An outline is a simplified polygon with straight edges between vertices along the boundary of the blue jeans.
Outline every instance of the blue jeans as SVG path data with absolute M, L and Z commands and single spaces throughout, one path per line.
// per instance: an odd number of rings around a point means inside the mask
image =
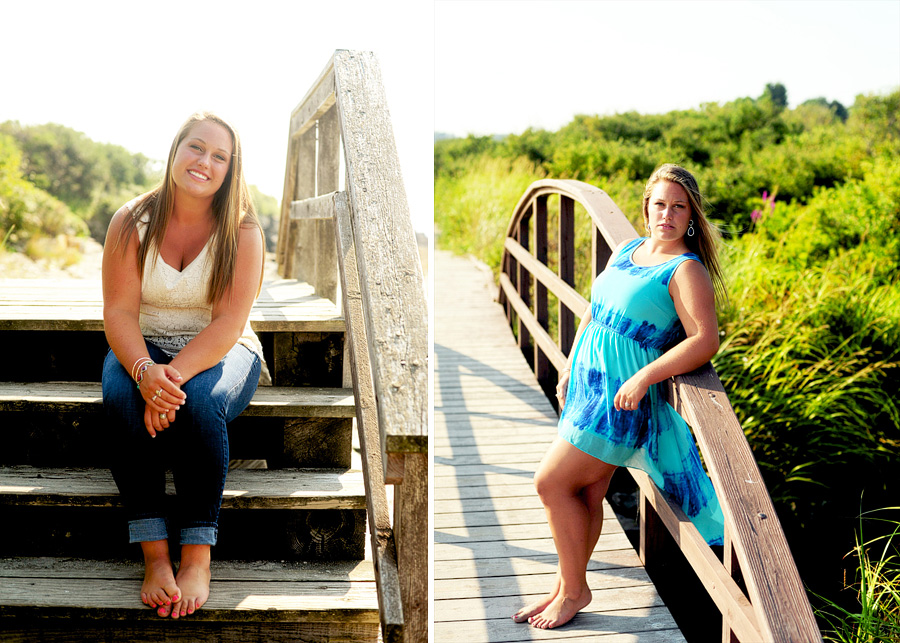
M 166 469 L 171 465 L 176 489 L 175 518 L 180 528 L 180 544 L 216 544 L 217 524 L 229 461 L 227 425 L 245 409 L 256 391 L 261 367 L 261 359 L 244 345 L 236 344 L 217 365 L 198 374 L 181 386 L 187 398 L 170 426 L 151 439 L 144 423 L 145 403 L 129 373 L 110 349 L 105 360 L 102 378 L 103 404 L 107 420 L 108 442 L 112 473 L 124 502 L 128 520 L 130 543 L 167 539 Z M 172 360 L 160 349 L 147 341 L 148 356 L 156 363 L 167 363 Z

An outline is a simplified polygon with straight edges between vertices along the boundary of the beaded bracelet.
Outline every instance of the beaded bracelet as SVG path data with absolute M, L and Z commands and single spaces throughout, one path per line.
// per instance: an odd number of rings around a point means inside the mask
M 140 385 L 144 374 L 146 370 L 150 367 L 155 365 L 155 363 L 151 361 L 147 361 L 141 364 L 135 379 L 136 381 L 137 388 L 140 389 Z

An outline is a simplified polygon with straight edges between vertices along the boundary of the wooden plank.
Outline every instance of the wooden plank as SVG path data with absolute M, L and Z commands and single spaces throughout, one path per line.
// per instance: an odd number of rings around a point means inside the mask
M 427 317 L 422 274 L 379 68 L 372 53 L 339 51 L 334 56 L 335 85 L 343 140 L 354 235 L 358 250 L 358 268 L 365 309 L 372 312 L 366 319 L 369 352 L 373 363 L 373 378 L 379 405 L 379 424 L 386 433 L 386 447 L 389 452 L 426 452 L 428 418 Z
M 530 273 L 572 311 L 585 311 L 589 305 L 588 300 L 583 297 L 570 285 L 551 270 L 543 263 L 529 253 L 527 249 L 523 247 L 511 238 L 506 238 L 504 248 L 514 255 L 522 265 L 526 267 Z
M 0 330 L 46 330 L 103 331 L 102 293 L 99 279 L 55 281 L 18 279 L 0 279 Z M 294 279 L 267 279 L 250 314 L 251 327 L 258 332 L 293 331 L 328 332 L 343 332 L 344 324 L 340 309 L 330 300 L 316 296 L 311 285 Z M 34 281 L 40 282 L 36 287 L 30 284 Z
M 340 175 L 340 128 L 337 108 L 333 105 L 318 120 L 317 129 L 316 194 L 336 193 L 339 189 Z M 334 219 L 324 219 L 315 221 L 314 228 L 316 256 L 316 269 L 314 285 L 318 294 L 339 304 L 341 300 L 336 233 Z
M 441 600 L 440 618 L 436 618 L 436 622 L 447 620 L 460 621 L 468 621 L 495 618 L 499 615 L 510 615 L 522 606 L 524 601 L 539 599 L 545 592 L 538 591 L 533 594 L 524 594 L 520 596 L 504 596 L 485 598 L 470 598 Z M 628 609 L 637 609 L 664 605 L 652 585 L 644 585 L 635 587 L 621 587 L 593 592 L 594 600 L 584 613 Z M 612 631 L 622 631 L 616 628 Z
M 467 516 L 485 512 L 497 512 L 510 510 L 537 509 L 538 503 L 533 495 L 506 497 L 499 498 L 495 497 L 445 500 L 434 499 L 434 517 L 436 521 L 441 514 L 458 514 L 463 513 Z
M 479 541 L 475 548 L 459 544 L 444 544 L 435 547 L 435 561 L 444 560 L 456 560 L 504 558 L 556 553 L 552 539 L 545 538 L 527 539 L 511 542 Z M 621 549 L 632 546 L 623 532 L 601 535 L 597 545 L 594 551 Z
M 559 275 L 561 279 L 573 287 L 575 282 L 575 235 L 574 210 L 574 199 L 566 195 L 559 195 L 559 223 L 558 246 Z M 563 354 L 568 356 L 571 350 L 575 335 L 575 311 L 569 307 L 560 299 L 558 303 L 558 325 L 559 347 Z M 583 305 L 577 310 L 585 310 Z M 561 370 L 558 366 L 557 370 Z
M 292 112 L 290 122 L 289 140 L 292 140 L 301 135 L 314 126 L 316 121 L 331 108 L 335 101 L 335 90 L 333 60 L 329 59 L 322 72 Z
M 497 577 L 505 578 L 514 583 L 521 577 L 540 574 L 551 575 L 556 572 L 558 564 L 558 556 L 554 554 L 540 554 L 532 556 L 503 559 L 480 559 L 436 561 L 434 565 L 434 574 L 435 582 L 442 580 L 486 579 Z M 621 568 L 640 568 L 640 560 L 630 544 L 627 548 L 606 550 L 594 553 L 588 563 L 587 572 Z
M 330 561 L 326 563 L 313 561 L 274 561 L 266 560 L 238 561 L 213 559 L 211 563 L 212 576 L 221 581 L 242 581 L 246 580 L 290 582 L 327 582 L 374 581 L 374 571 L 371 561 Z M 0 558 L 0 578 L 30 578 L 87 579 L 142 579 L 144 575 L 144 565 L 142 561 L 132 560 L 104 560 L 44 557 L 18 557 L 14 558 Z
M 771 640 L 762 634 L 759 622 L 749 601 L 735 581 L 731 578 L 691 521 L 678 506 L 670 502 L 643 471 L 633 471 L 632 475 L 642 490 L 642 502 L 649 503 L 655 511 L 654 519 L 663 522 L 713 600 L 740 639 L 748 641 Z M 642 541 L 641 552 L 645 565 L 649 563 L 648 559 L 652 554 L 652 544 L 646 544 Z
M 487 577 L 489 578 L 440 580 L 435 580 L 435 591 L 440 593 L 442 600 L 481 598 L 495 598 L 509 595 L 510 587 L 510 579 L 505 577 Z M 645 587 L 653 585 L 644 569 L 638 567 L 623 567 L 587 572 L 588 585 L 591 591 L 633 587 Z M 540 595 L 554 585 L 556 571 L 548 573 L 523 575 L 513 578 L 517 592 L 521 595 Z
M 374 583 L 353 581 L 343 583 L 258 581 L 223 581 L 213 578 L 208 602 L 190 618 L 205 621 L 230 621 L 250 619 L 272 621 L 322 621 L 340 619 L 368 622 L 377 621 L 376 602 Z M 0 617 L 24 617 L 39 615 L 44 618 L 83 618 L 88 615 L 95 618 L 132 619 L 146 617 L 159 618 L 140 601 L 140 579 L 122 580 L 103 578 L 99 579 L 49 578 L 32 577 L 28 578 L 4 578 L 0 588 Z
M 525 323 L 529 327 L 536 342 L 544 352 L 557 370 L 562 370 L 566 363 L 566 355 L 560 349 L 546 331 L 542 328 L 515 291 L 509 279 L 505 274 L 501 274 L 500 281 L 502 290 L 520 318 L 524 319 Z
M 259 509 L 360 509 L 365 508 L 365 491 L 360 471 L 296 470 L 235 470 L 229 471 L 222 502 L 222 508 Z M 109 471 L 97 469 L 49 469 L 24 466 L 0 467 L 0 505 L 75 507 L 121 507 L 122 503 L 115 484 Z M 167 480 L 167 494 L 172 497 L 176 494 L 170 474 Z
M 506 542 L 513 543 L 518 540 L 525 540 L 537 538 L 553 538 L 545 515 L 523 522 L 520 515 L 516 515 L 505 520 L 500 524 L 490 524 L 482 526 L 470 524 L 463 520 L 463 526 L 446 526 L 439 528 L 435 526 L 434 539 L 435 543 L 448 544 L 453 544 L 479 542 Z M 608 531 L 619 526 L 616 517 L 609 517 L 604 520 L 604 527 Z M 544 512 L 541 508 L 535 512 Z
M 811 607 L 778 518 L 749 445 L 714 368 L 708 364 L 695 371 L 675 378 L 676 402 L 692 427 L 705 459 L 725 516 L 725 525 L 741 568 L 762 637 L 775 641 L 810 641 L 822 640 Z M 737 621 L 732 623 L 732 628 L 742 638 Z M 720 565 L 713 568 L 718 573 Z
M 288 146 L 284 176 L 283 193 L 281 203 L 281 213 L 279 223 L 279 231 L 276 252 L 276 260 L 278 273 L 286 277 L 290 276 L 287 270 L 288 252 L 288 242 L 290 223 L 289 213 L 290 209 L 290 203 L 294 200 L 296 176 L 293 168 L 297 165 L 299 158 L 299 147 L 291 136 L 293 125 L 289 125 Z
M 684 643 L 684 639 L 673 619 L 664 606 L 601 610 L 595 607 L 597 600 L 588 609 L 581 612 L 565 627 L 548 630 L 534 628 L 526 623 L 517 624 L 508 617 L 522 605 L 500 604 L 497 611 L 505 617 L 485 620 L 474 620 L 435 623 L 435 640 L 450 643 L 461 643 L 475 641 L 507 642 L 564 640 L 582 640 L 594 643 Z
M 339 263 L 344 307 L 348 322 L 348 338 L 353 388 L 359 394 L 359 403 L 356 409 L 357 425 L 362 458 L 371 545 L 378 573 L 379 601 L 380 618 L 386 641 L 401 640 L 403 636 L 404 618 L 396 545 L 389 513 L 385 483 L 384 445 L 378 423 L 377 405 L 371 373 L 371 366 L 356 261 L 356 253 L 346 193 L 336 200 L 335 232 L 340 255 L 344 259 Z
M 241 415 L 245 416 L 353 418 L 355 413 L 355 405 L 352 389 L 339 389 L 316 387 L 259 387 L 249 405 Z M 89 412 L 102 413 L 102 392 L 100 383 L 81 382 L 20 383 L 16 382 L 0 382 L 0 411 Z
M 287 259 L 285 276 L 302 280 L 309 283 L 315 288 L 314 274 L 315 270 L 315 240 L 312 234 L 314 230 L 314 223 L 310 221 L 292 221 L 288 224 Z M 289 170 L 296 175 L 293 182 L 294 191 L 291 197 L 291 202 L 316 196 L 316 128 L 310 128 L 299 135 L 293 143 L 298 149 L 296 165 Z
M 197 620 L 193 616 L 176 621 L 170 618 L 163 619 L 155 616 L 150 609 L 147 614 L 132 622 L 109 619 L 67 619 L 63 618 L 43 619 L 5 619 L 2 626 L 4 643 L 70 643 L 86 641 L 101 641 L 105 643 L 155 643 L 161 641 L 168 643 L 298 643 L 355 643 L 378 640 L 378 624 L 373 622 L 336 621 L 308 622 L 283 622 L 240 620 L 232 622 Z
M 334 205 L 335 191 L 321 196 L 307 198 L 302 200 L 292 201 L 290 208 L 290 220 L 296 220 L 323 219 L 334 219 Z

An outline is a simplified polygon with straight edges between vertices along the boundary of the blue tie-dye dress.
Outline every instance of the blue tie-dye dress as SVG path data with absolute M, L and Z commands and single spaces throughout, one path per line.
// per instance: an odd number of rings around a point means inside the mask
M 580 450 L 610 464 L 641 469 L 683 509 L 709 544 L 723 544 L 723 516 L 711 482 L 701 464 L 697 448 L 688 426 L 661 394 L 660 385 L 651 386 L 635 411 L 615 411 L 613 399 L 620 387 L 640 369 L 656 359 L 667 349 L 686 337 L 668 288 L 671 277 L 682 262 L 701 259 L 691 252 L 656 266 L 639 266 L 632 261 L 632 252 L 646 240 L 640 237 L 627 243 L 616 255 L 611 265 L 597 277 L 591 291 L 591 319 L 578 341 L 563 411 L 559 421 L 559 435 Z

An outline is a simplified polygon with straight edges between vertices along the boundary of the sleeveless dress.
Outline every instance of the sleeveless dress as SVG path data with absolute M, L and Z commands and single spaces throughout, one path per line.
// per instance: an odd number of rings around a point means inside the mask
M 694 439 L 687 424 L 662 395 L 659 384 L 651 385 L 635 411 L 616 411 L 612 401 L 620 387 L 639 370 L 662 355 L 665 350 L 683 340 L 686 336 L 667 287 L 676 269 L 684 261 L 701 259 L 691 252 L 655 266 L 639 266 L 632 261 L 632 253 L 647 239 L 639 238 L 629 242 L 618 252 L 613 261 L 596 279 L 591 289 L 591 319 L 576 345 L 564 407 L 559 422 L 559 435 L 579 450 L 610 464 L 644 470 L 659 488 L 669 494 L 684 511 L 710 545 L 723 545 L 723 516 L 711 482 L 702 466 Z

